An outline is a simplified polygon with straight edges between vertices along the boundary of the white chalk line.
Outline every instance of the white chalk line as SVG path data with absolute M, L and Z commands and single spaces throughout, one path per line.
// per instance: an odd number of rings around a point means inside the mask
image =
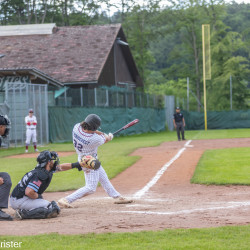
M 200 208 L 187 210 L 173 211 L 168 212 L 144 211 L 113 211 L 111 212 L 118 213 L 126 213 L 152 215 L 173 215 L 188 214 L 198 212 L 202 212 L 214 210 L 228 209 L 232 209 L 240 207 L 249 206 L 250 206 L 250 202 L 235 202 L 236 204 L 232 203 L 234 202 L 228 202 L 231 203 L 235 204 L 233 205 L 216 207 Z
M 150 188 L 156 184 L 156 183 L 160 178 L 163 174 L 174 161 L 177 160 L 186 149 L 186 148 L 190 143 L 193 140 L 190 140 L 186 142 L 183 148 L 180 149 L 175 156 L 160 169 L 156 174 L 142 189 L 135 193 L 133 197 L 138 199 L 142 197 Z

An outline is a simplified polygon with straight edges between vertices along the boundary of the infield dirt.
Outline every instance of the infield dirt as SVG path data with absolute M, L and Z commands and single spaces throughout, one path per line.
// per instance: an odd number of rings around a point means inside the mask
M 168 228 L 199 228 L 232 225 L 244 225 L 250 223 L 250 186 L 211 186 L 190 184 L 190 179 L 201 156 L 205 150 L 209 149 L 239 147 L 250 147 L 250 138 L 237 139 L 193 140 L 188 146 L 184 146 L 186 142 L 166 142 L 157 147 L 143 148 L 138 149 L 132 154 L 141 156 L 140 160 L 110 181 L 122 195 L 131 198 L 137 191 L 142 189 L 170 159 L 172 159 L 181 148 L 185 147 L 185 151 L 181 155 L 162 175 L 160 179 L 140 198 L 135 199 L 133 203 L 125 205 L 114 204 L 114 200 L 108 197 L 100 186 L 95 194 L 85 197 L 74 203 L 75 209 L 62 209 L 59 217 L 53 219 L 39 220 L 28 220 L 5 222 L 1 221 L 0 235 L 31 235 L 56 232 L 62 234 L 78 234 L 112 232 L 132 232 L 146 230 L 160 230 Z M 72 192 L 58 192 L 54 193 L 45 193 L 44 198 L 50 200 L 57 200 Z M 10 207 L 7 211 L 14 216 L 14 211 Z M 29 157 L 26 153 L 20 157 Z

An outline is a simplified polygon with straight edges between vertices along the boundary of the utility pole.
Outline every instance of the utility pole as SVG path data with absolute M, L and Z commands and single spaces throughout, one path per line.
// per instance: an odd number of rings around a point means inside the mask
M 189 77 L 187 77 L 187 111 L 189 111 Z
M 232 111 L 232 77 L 230 74 L 230 108 Z

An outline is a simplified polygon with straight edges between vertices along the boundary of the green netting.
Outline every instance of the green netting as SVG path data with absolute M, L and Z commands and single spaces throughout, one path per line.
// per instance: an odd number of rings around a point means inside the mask
M 207 128 L 210 129 L 222 129 L 243 128 L 250 128 L 250 110 L 242 110 L 240 111 L 211 111 L 207 112 Z M 186 122 L 186 129 L 189 130 L 200 130 L 204 129 L 204 113 L 202 112 L 194 112 L 182 111 L 183 114 Z
M 150 132 L 158 132 L 164 130 L 166 121 L 164 109 L 142 108 L 98 108 L 96 107 L 92 108 L 70 107 L 72 108 L 64 107 L 49 107 L 49 138 L 51 142 L 64 142 L 72 140 L 72 132 L 73 126 L 77 123 L 82 121 L 87 115 L 92 113 L 96 114 L 100 116 L 102 120 L 101 131 L 106 132 L 104 133 L 114 132 L 129 122 L 137 118 L 141 121 L 137 124 L 121 132 L 120 134 L 136 134 Z

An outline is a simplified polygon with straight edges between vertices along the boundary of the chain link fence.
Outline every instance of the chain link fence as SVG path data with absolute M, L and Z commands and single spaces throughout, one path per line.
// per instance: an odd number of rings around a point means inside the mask
M 164 97 L 159 95 L 154 95 L 146 94 L 142 92 L 134 91 L 129 91 L 121 89 L 122 90 L 116 90 L 97 88 L 92 89 L 78 88 L 69 88 L 65 87 L 64 91 L 60 90 L 60 94 L 55 100 L 52 106 L 66 106 L 71 107 L 75 106 L 94 107 L 124 107 L 128 108 L 137 107 L 164 108 Z

